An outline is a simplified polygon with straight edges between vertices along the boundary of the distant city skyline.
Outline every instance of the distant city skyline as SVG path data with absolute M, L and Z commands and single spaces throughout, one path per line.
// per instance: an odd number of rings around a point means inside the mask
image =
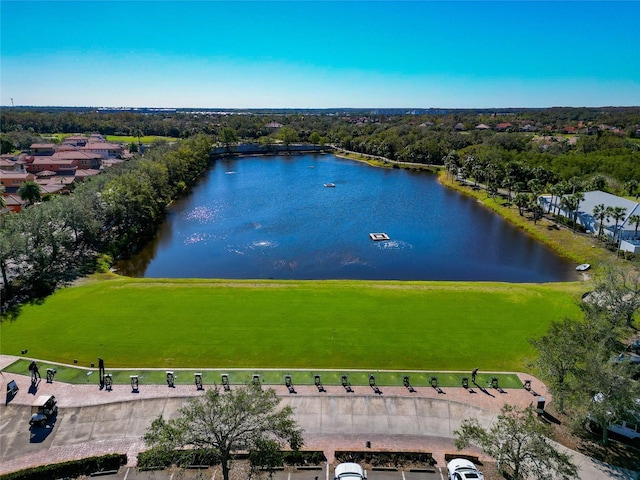
M 100 1 L 94 2 L 15 0 L 0 0 L 0 105 L 189 108 L 533 108 L 560 106 L 640 106 L 640 1 L 580 1 L 406 1 L 235 1 Z

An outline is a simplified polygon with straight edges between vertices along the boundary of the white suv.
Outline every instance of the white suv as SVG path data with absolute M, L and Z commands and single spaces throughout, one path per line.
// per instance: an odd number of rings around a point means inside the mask
M 366 473 L 359 464 L 353 463 L 342 463 L 335 467 L 335 475 L 334 473 L 335 480 L 366 480 Z
M 448 477 L 451 480 L 483 480 L 484 478 L 483 474 L 477 470 L 474 464 L 468 460 L 460 458 L 456 458 L 451 460 L 447 465 Z

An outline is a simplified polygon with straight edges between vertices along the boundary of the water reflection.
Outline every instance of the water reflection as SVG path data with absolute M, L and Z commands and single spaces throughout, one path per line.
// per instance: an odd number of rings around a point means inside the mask
M 570 280 L 577 278 L 572 265 L 471 199 L 441 186 L 434 175 L 394 169 L 382 170 L 327 155 L 235 158 L 218 161 L 200 180 L 189 196 L 173 203 L 156 238 L 131 260 L 118 266 L 122 274 L 135 276 L 154 277 L 338 279 L 463 280 L 489 280 L 515 282 L 540 282 Z M 391 240 L 375 242 L 368 237 L 370 232 L 387 232 Z

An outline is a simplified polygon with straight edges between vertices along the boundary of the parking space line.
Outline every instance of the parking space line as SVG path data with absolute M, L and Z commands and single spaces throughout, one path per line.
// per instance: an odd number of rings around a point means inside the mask
M 122 480 L 127 480 L 128 475 L 130 470 L 130 467 L 128 467 L 125 473 L 124 479 Z
M 440 475 L 441 479 L 444 480 L 443 471 L 442 473 L 442 468 L 438 468 Z
M 326 480 L 329 480 L 329 464 L 327 461 L 326 468 Z
M 404 470 L 401 470 L 402 476 L 402 480 L 406 480 L 405 478 L 405 474 Z

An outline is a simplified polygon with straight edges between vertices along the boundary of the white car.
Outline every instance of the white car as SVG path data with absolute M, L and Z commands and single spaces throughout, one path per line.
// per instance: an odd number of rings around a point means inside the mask
M 448 478 L 451 480 L 483 480 L 484 478 L 483 474 L 477 470 L 474 464 L 468 460 L 460 458 L 456 458 L 447 463 Z
M 360 465 L 353 463 L 342 463 L 335 467 L 335 472 L 334 476 L 335 480 L 366 480 L 366 474 Z

